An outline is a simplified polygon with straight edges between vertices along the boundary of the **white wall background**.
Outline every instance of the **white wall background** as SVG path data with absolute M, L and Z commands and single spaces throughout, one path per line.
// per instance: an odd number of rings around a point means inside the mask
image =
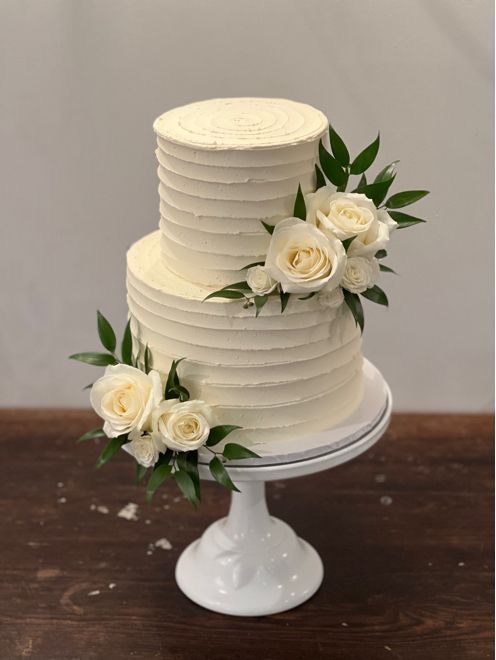
M 383 281 L 392 305 L 389 311 L 367 304 L 365 352 L 382 370 L 394 390 L 397 410 L 489 410 L 492 404 L 493 241 L 492 172 L 492 0 L 148 0 L 0 0 L 0 206 L 1 235 L 0 294 L 0 405 L 87 406 L 87 393 L 80 390 L 99 370 L 67 361 L 67 354 L 98 347 L 94 316 L 98 307 L 119 327 L 125 323 L 125 250 L 136 238 L 155 229 L 159 219 L 152 122 L 157 115 L 174 106 L 209 97 L 246 95 L 279 96 L 309 102 L 325 112 L 356 153 L 382 129 L 381 164 L 401 157 L 396 190 L 427 187 L 433 194 L 414 207 L 430 224 L 396 233 L 389 261 L 402 275 Z

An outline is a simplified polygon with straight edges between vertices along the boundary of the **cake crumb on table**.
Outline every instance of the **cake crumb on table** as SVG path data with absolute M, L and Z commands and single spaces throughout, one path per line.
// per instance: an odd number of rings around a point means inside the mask
M 155 547 L 160 548 L 165 550 L 169 550 L 172 549 L 172 546 L 168 539 L 164 537 L 155 541 Z
M 138 513 L 138 505 L 132 502 L 130 502 L 121 509 L 117 514 L 117 516 L 123 518 L 127 520 L 138 521 L 137 511 Z

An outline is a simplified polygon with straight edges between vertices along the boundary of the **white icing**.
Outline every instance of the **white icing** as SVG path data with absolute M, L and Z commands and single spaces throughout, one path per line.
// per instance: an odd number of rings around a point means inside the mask
M 202 101 L 177 108 L 163 114 L 154 121 L 154 130 L 159 136 L 173 143 L 186 144 L 202 149 L 216 150 L 221 149 L 260 149 L 284 146 L 310 141 L 323 134 L 327 126 L 327 120 L 321 112 L 308 105 L 283 99 L 253 98 L 233 98 Z
M 136 350 L 148 345 L 152 351 L 155 368 L 166 373 L 173 359 L 188 356 L 181 365 L 181 377 L 193 396 L 206 400 L 215 407 L 219 421 L 243 425 L 244 431 L 237 434 L 239 440 L 281 437 L 304 428 L 311 431 L 328 427 L 350 413 L 359 400 L 362 386 L 360 334 L 347 308 L 323 309 L 314 298 L 306 301 L 291 300 L 282 316 L 278 299 L 271 299 L 256 319 L 252 309 L 245 310 L 240 302 L 215 299 L 202 302 L 209 289 L 178 277 L 162 264 L 160 252 L 160 232 L 156 231 L 135 243 L 128 252 L 128 301 L 132 322 L 131 326 Z

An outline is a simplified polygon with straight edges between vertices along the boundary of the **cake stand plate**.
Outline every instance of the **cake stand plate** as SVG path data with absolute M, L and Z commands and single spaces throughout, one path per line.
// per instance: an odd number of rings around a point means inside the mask
M 364 395 L 360 408 L 340 424 L 329 431 L 282 443 L 262 444 L 253 447 L 261 458 L 229 463 L 229 473 L 242 492 L 233 492 L 228 516 L 211 524 L 201 537 L 188 546 L 181 555 L 176 566 L 176 580 L 183 593 L 194 602 L 208 609 L 225 614 L 241 616 L 259 616 L 277 613 L 296 607 L 308 599 L 318 590 L 323 578 L 323 564 L 315 549 L 297 536 L 288 524 L 269 515 L 265 495 L 265 482 L 301 476 L 332 468 L 356 457 L 372 446 L 385 433 L 391 416 L 392 398 L 389 388 L 379 371 L 369 361 L 364 362 Z M 201 478 L 212 479 L 208 469 L 208 457 L 199 456 L 199 470 Z

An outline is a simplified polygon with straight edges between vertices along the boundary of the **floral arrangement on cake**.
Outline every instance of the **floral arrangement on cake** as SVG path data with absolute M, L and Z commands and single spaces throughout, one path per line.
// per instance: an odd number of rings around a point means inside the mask
M 148 345 L 141 356 L 133 356 L 130 321 L 126 326 L 121 344 L 120 359 L 116 352 L 117 344 L 115 332 L 106 318 L 97 311 L 97 321 L 99 338 L 106 352 L 86 352 L 74 354 L 69 358 L 93 365 L 105 367 L 104 375 L 91 385 L 90 399 L 93 409 L 104 422 L 103 426 L 87 432 L 77 441 L 106 437 L 110 440 L 97 459 L 96 467 L 101 468 L 122 448 L 136 460 L 136 482 L 141 483 L 149 473 L 146 490 L 149 502 L 160 485 L 172 476 L 185 497 L 196 507 L 202 497 L 198 469 L 198 450 L 203 447 L 210 453 L 209 470 L 215 480 L 227 489 L 239 491 L 226 470 L 225 463 L 233 459 L 257 458 L 257 454 L 243 446 L 232 442 L 226 443 L 221 452 L 213 449 L 232 432 L 242 427 L 231 425 L 215 425 L 215 412 L 205 401 L 191 399 L 189 391 L 180 382 L 178 367 L 184 358 L 173 361 L 166 379 L 152 367 L 152 355 Z
M 393 230 L 412 226 L 426 221 L 397 210 L 418 201 L 429 193 L 424 190 L 407 190 L 387 196 L 396 175 L 397 160 L 382 168 L 370 183 L 366 173 L 375 161 L 379 149 L 380 135 L 352 160 L 345 144 L 333 128 L 329 127 L 331 153 L 325 148 L 321 140 L 319 144 L 319 164 L 315 165 L 315 191 L 304 195 L 300 185 L 297 192 L 292 216 L 271 225 L 261 222 L 271 237 L 265 261 L 246 265 L 246 275 L 243 280 L 226 286 L 208 295 L 205 300 L 216 297 L 244 301 L 245 308 L 254 307 L 257 317 L 271 296 L 279 296 L 283 313 L 290 297 L 297 294 L 302 301 L 315 296 L 324 307 L 337 308 L 344 302 L 350 309 L 357 324 L 363 332 L 364 314 L 360 296 L 372 302 L 388 306 L 387 294 L 377 284 L 381 272 L 394 273 L 393 269 L 381 262 L 387 255 L 387 248 Z M 351 176 L 360 176 L 351 193 L 346 191 Z

